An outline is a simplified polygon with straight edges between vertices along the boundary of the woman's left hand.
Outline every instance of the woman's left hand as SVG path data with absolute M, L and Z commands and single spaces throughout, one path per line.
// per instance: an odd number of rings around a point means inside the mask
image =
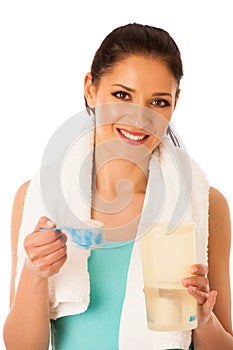
M 191 271 L 192 276 L 187 278 L 183 279 L 182 283 L 187 289 L 190 295 L 191 295 L 196 299 L 198 307 L 198 325 L 205 324 L 209 319 L 213 310 L 216 301 L 217 293 L 216 291 L 210 291 L 209 281 L 207 277 L 208 271 L 207 266 L 198 264 L 192 266 Z

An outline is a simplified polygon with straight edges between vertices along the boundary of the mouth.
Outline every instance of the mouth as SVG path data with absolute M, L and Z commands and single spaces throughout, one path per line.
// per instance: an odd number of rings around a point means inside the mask
M 127 142 L 130 144 L 137 145 L 142 144 L 148 139 L 149 135 L 141 132 L 138 132 L 121 128 L 117 128 L 117 130 L 121 138 L 122 138 Z

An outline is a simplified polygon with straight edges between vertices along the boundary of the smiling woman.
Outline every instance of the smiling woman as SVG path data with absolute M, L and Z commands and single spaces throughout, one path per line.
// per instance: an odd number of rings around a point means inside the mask
M 87 251 L 73 245 L 60 230 L 55 230 L 56 224 L 61 227 L 62 221 L 67 219 L 66 212 L 60 210 L 60 197 L 53 197 L 54 211 L 57 215 L 55 224 L 53 217 L 48 217 L 41 201 L 41 185 L 37 176 L 22 186 L 18 191 L 14 202 L 12 231 L 13 253 L 13 267 L 11 295 L 12 305 L 5 324 L 4 337 L 7 349 L 48 349 L 51 331 L 52 346 L 53 350 L 94 349 L 108 350 L 125 349 L 185 349 L 216 350 L 233 348 L 229 274 L 230 220 L 227 202 L 220 192 L 209 186 L 205 175 L 195 161 L 186 156 L 183 147 L 179 148 L 181 141 L 169 123 L 179 97 L 179 87 L 183 72 L 181 57 L 177 45 L 167 32 L 159 28 L 133 23 L 114 29 L 103 41 L 96 53 L 90 71 L 85 75 L 84 90 L 87 112 L 84 119 L 79 120 L 80 134 L 85 137 L 78 140 L 75 156 L 68 172 L 72 177 L 75 173 L 73 165 L 82 160 L 79 172 L 84 171 L 85 185 L 79 188 L 82 193 L 75 192 L 74 183 L 68 183 L 69 200 L 74 203 L 76 218 L 86 205 L 88 218 L 103 223 L 105 240 L 102 249 Z M 180 216 L 178 224 L 190 222 L 196 225 L 197 263 L 190 268 L 190 275 L 180 281 L 183 290 L 196 300 L 198 327 L 184 332 L 179 329 L 175 332 L 155 332 L 147 328 L 139 243 L 141 223 L 146 219 L 154 223 L 159 219 L 169 221 L 176 205 Z M 77 202 L 76 193 L 81 197 L 86 190 L 91 193 L 91 202 Z M 92 165 L 87 167 L 86 153 L 92 157 Z M 17 265 L 17 254 L 22 264 Z M 38 332 L 33 331 L 36 323 Z M 51 186 L 56 179 L 52 179 Z

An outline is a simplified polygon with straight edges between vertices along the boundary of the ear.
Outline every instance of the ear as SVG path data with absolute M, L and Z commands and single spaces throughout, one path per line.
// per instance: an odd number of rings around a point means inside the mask
M 87 103 L 90 108 L 94 108 L 96 104 L 95 101 L 96 101 L 95 97 L 96 93 L 96 89 L 93 84 L 92 79 L 92 75 L 90 72 L 86 74 L 84 81 L 84 95 L 86 99 Z

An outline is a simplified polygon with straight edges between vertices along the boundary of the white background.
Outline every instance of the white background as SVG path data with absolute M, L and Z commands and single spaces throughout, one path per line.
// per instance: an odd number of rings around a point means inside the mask
M 181 96 L 172 121 L 191 155 L 198 161 L 208 175 L 211 184 L 219 189 L 227 197 L 232 213 L 233 207 L 232 180 L 233 176 L 232 157 L 232 100 L 233 63 L 231 1 L 206 1 L 200 0 L 192 1 L 169 1 L 161 0 L 127 1 L 123 0 L 111 1 L 57 1 L 43 0 L 37 1 L 29 0 L 13 1 L 9 0 L 0 2 L 0 148 L 1 152 L 0 211 L 1 238 L 0 251 L 0 325 L 1 329 L 8 310 L 8 301 L 11 260 L 10 253 L 10 227 L 11 211 L 14 195 L 18 187 L 25 181 L 31 178 L 40 164 L 42 154 L 49 138 L 60 124 L 84 108 L 83 97 L 83 81 L 85 73 L 89 70 L 93 55 L 104 37 L 117 26 L 131 22 L 137 22 L 161 27 L 170 32 L 180 48 L 182 54 L 185 74 L 181 86 Z M 1 338 L 0 339 L 0 349 L 5 349 Z

